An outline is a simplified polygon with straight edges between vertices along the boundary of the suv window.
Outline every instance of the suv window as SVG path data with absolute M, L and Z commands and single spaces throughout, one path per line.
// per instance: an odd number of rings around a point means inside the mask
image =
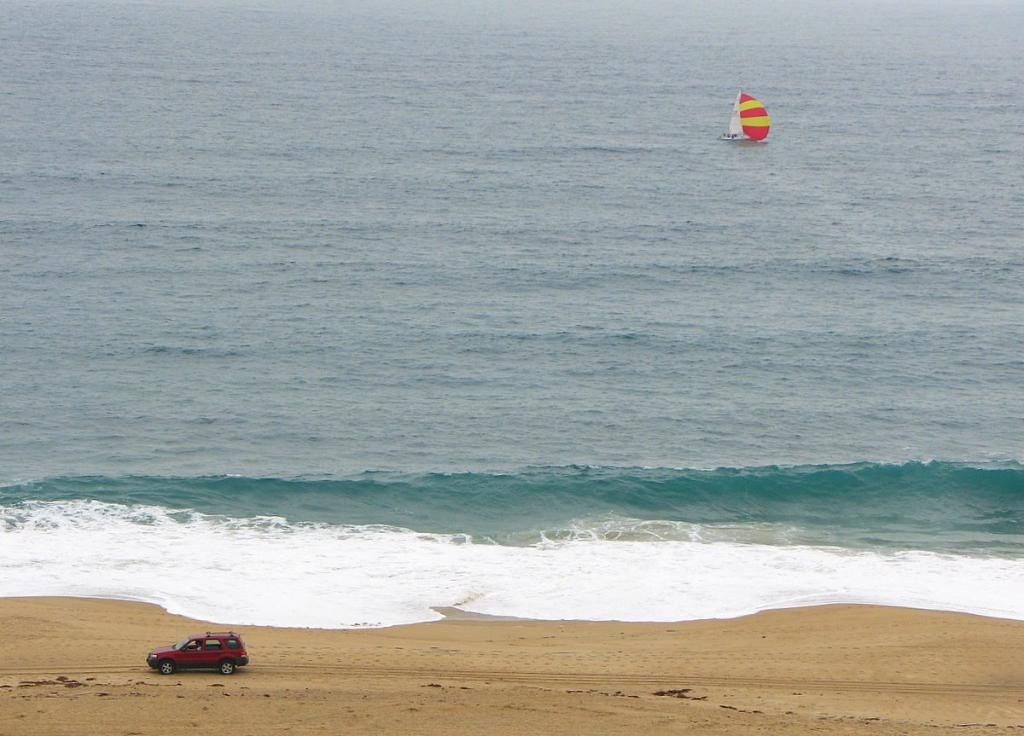
M 234 639 L 228 639 L 226 642 L 227 648 L 233 650 L 239 648 L 239 642 Z
M 216 650 L 220 650 L 222 648 L 220 640 L 214 639 L 206 639 L 204 647 L 206 651 Z

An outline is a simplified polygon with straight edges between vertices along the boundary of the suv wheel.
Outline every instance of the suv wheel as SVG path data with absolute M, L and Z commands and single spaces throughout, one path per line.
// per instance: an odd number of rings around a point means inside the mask
M 172 660 L 164 659 L 159 662 L 158 667 L 159 673 L 163 675 L 172 675 L 176 670 L 176 665 Z
M 219 671 L 224 675 L 230 675 L 234 673 L 236 669 L 235 663 L 231 660 L 223 660 L 219 666 Z

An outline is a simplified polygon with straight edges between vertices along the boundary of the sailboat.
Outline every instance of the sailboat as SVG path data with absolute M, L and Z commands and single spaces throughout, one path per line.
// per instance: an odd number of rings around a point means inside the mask
M 730 120 L 728 132 L 721 135 L 720 140 L 740 142 L 764 142 L 770 130 L 771 121 L 766 109 L 761 101 L 740 90 L 737 95 Z

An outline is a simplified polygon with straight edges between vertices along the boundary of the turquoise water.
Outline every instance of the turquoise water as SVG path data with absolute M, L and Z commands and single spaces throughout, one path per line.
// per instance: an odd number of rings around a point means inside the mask
M 544 617 L 688 618 L 831 600 L 890 602 L 1023 617 L 1024 262 L 1021 257 L 1024 139 L 1015 133 L 1024 92 L 1023 11 L 1018 3 L 732 3 L 424 3 L 342 4 L 205 0 L 186 4 L 86 1 L 0 4 L 0 135 L 0 561 L 0 594 L 69 593 L 138 597 L 221 620 L 339 626 L 425 620 L 437 604 Z M 217 537 L 277 551 L 264 561 L 229 545 L 206 572 L 230 562 L 255 585 L 278 567 L 306 579 L 310 594 L 295 611 L 213 601 L 187 588 L 187 562 L 153 552 L 154 529 L 187 553 Z M 775 123 L 767 146 L 748 148 L 719 143 L 738 85 L 765 101 Z M 649 559 L 647 593 L 600 594 Z
M 407 474 L 376 472 L 343 479 L 287 479 L 231 477 L 88 477 L 54 478 L 0 488 L 0 504 L 15 506 L 33 501 L 79 501 L 89 499 L 126 506 L 149 505 L 234 517 L 250 516 L 255 511 L 294 524 L 311 523 L 401 526 L 432 533 L 471 535 L 483 541 L 506 544 L 531 544 L 543 539 L 586 538 L 647 540 L 690 538 L 695 525 L 718 529 L 717 535 L 797 544 L 833 544 L 855 549 L 912 548 L 948 552 L 1024 557 L 1024 508 L 1021 504 L 1024 468 L 1017 464 L 982 467 L 945 463 L 895 465 L 866 465 L 700 470 L 581 468 L 538 468 L 514 474 Z

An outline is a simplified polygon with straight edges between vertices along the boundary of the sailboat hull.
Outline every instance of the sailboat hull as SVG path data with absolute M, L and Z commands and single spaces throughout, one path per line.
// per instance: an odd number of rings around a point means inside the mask
M 736 137 L 727 133 L 720 136 L 719 140 L 737 144 L 752 145 L 763 145 L 767 144 L 768 140 L 756 140 L 742 136 Z

